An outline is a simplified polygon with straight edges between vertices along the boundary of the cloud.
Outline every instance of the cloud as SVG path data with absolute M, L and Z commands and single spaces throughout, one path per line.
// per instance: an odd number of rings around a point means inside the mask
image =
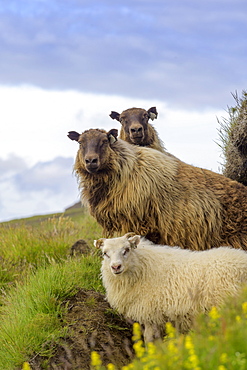
M 73 158 L 69 158 L 55 157 L 52 161 L 46 162 L 39 162 L 33 166 L 17 174 L 13 178 L 16 188 L 23 193 L 26 192 L 33 191 L 31 190 L 40 191 L 47 190 L 50 194 L 54 194 L 59 192 L 68 193 L 71 187 L 71 182 L 73 163 Z
M 230 0 L 205 1 L 190 1 L 178 0 L 171 2 L 157 1 L 127 1 L 123 3 L 111 1 L 36 1 L 24 0 L 20 6 L 18 0 L 13 0 L 4 4 L 1 9 L 0 44 L 1 49 L 0 72 L 0 82 L 7 84 L 32 84 L 48 89 L 74 89 L 88 93 L 116 95 L 142 99 L 155 99 L 162 100 L 175 107 L 186 107 L 192 109 L 207 107 L 221 108 L 228 104 L 230 92 L 245 89 L 246 73 L 246 44 L 245 37 L 247 26 L 245 19 L 247 4 L 242 0 L 237 0 L 233 4 Z
M 0 170 L 2 175 L 0 181 L 0 221 L 16 218 L 26 217 L 30 215 L 51 213 L 56 212 L 63 212 L 65 208 L 73 204 L 80 199 L 76 180 L 72 174 L 73 158 L 66 158 L 58 157 L 51 161 L 47 162 L 40 162 L 35 165 L 30 167 L 24 162 L 22 158 L 12 156 L 6 160 L 1 160 L 0 165 Z M 15 159 L 17 167 L 13 165 L 13 159 Z M 18 167 L 18 163 L 22 163 L 22 168 Z
M 21 172 L 26 169 L 26 164 L 24 160 L 16 155 L 17 154 L 10 154 L 6 160 L 4 160 L 0 158 L 0 168 L 1 178 L 6 177 L 14 173 L 18 173 Z

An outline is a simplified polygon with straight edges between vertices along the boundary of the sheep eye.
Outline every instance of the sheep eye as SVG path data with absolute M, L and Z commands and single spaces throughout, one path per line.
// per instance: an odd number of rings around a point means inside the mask
M 109 255 L 105 252 L 104 251 L 103 256 L 109 258 Z
M 123 252 L 123 255 L 126 255 L 130 250 L 130 248 L 126 248 Z

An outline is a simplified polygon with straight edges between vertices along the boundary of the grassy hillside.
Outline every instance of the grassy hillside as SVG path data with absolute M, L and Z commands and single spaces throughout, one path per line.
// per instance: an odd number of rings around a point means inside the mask
M 168 335 L 164 342 L 144 347 L 138 326 L 134 327 L 134 346 L 132 346 L 132 326 L 111 310 L 104 298 L 104 292 L 99 275 L 101 256 L 94 250 L 93 240 L 102 236 L 102 230 L 93 218 L 84 209 L 76 208 L 61 214 L 34 217 L 0 224 L 0 286 L 1 290 L 0 299 L 1 308 L 0 319 L 0 370 L 26 369 L 80 369 L 114 370 L 114 363 L 118 369 L 172 369 L 221 370 L 232 369 L 243 370 L 247 368 L 247 290 L 237 299 L 229 300 L 225 306 L 219 310 L 213 309 L 208 316 L 203 315 L 199 317 L 193 332 L 186 336 L 178 335 L 171 326 L 167 326 Z M 89 245 L 86 254 L 71 255 L 71 247 L 78 239 L 82 239 Z M 89 364 L 92 355 L 92 366 Z
M 68 258 L 70 249 L 74 242 L 80 239 L 84 239 L 92 249 L 93 240 L 101 236 L 102 232 L 100 227 L 92 217 L 90 217 L 86 211 L 82 209 L 74 209 L 62 214 L 55 214 L 38 216 L 22 219 L 14 220 L 0 224 L 0 242 L 1 246 L 0 263 L 0 289 L 6 289 L 11 285 L 28 275 L 30 271 L 34 271 L 38 268 L 47 266 L 52 262 L 58 262 Z

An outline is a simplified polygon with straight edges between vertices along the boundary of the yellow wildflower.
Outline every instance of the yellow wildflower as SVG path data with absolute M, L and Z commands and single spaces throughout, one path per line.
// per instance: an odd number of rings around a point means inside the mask
M 192 354 L 194 355 L 190 355 L 189 358 L 188 358 L 192 368 L 196 368 L 198 366 L 199 362 L 198 358 L 196 354 Z
M 147 352 L 149 356 L 151 356 L 155 354 L 156 352 L 156 347 L 152 342 L 148 342 L 147 345 Z
M 168 337 L 170 338 L 174 338 L 175 336 L 175 329 L 170 322 L 167 322 L 166 325 L 166 332 Z
M 228 357 L 227 353 L 222 353 L 220 357 L 220 362 L 222 363 L 226 363 L 228 361 Z
M 115 370 L 115 366 L 111 363 L 110 362 L 107 366 L 107 370 Z
M 225 366 L 223 365 L 219 365 L 218 368 L 218 370 L 227 370 Z
M 187 335 L 185 338 L 185 348 L 189 350 L 192 349 L 194 349 L 194 347 L 191 336 Z
M 169 341 L 167 345 L 167 347 L 168 351 L 172 354 L 174 354 L 178 353 L 178 349 L 174 342 L 175 341 Z
M 24 362 L 22 368 L 22 370 L 31 370 L 31 367 L 28 362 Z
M 243 302 L 245 303 L 242 303 L 242 309 L 244 314 L 247 315 L 247 302 Z
M 132 363 L 126 366 L 124 366 L 123 365 L 122 370 L 129 370 L 134 368 L 134 366 Z
M 235 318 L 237 322 L 240 322 L 241 320 L 241 316 L 237 315 L 236 318 Z
M 214 306 L 213 306 L 209 313 L 209 317 L 213 320 L 215 321 L 216 320 L 220 318 L 220 315 L 216 307 Z
M 199 364 L 199 360 L 197 354 L 196 356 L 194 345 L 192 339 L 190 335 L 187 335 L 185 338 L 185 348 L 188 350 L 189 354 L 187 365 L 188 368 L 191 368 L 195 370 L 200 370 Z
M 95 367 L 96 367 L 96 369 L 100 367 L 102 364 L 102 362 L 100 356 L 96 351 L 92 351 L 91 354 L 91 365 Z
M 140 340 L 141 340 L 142 335 L 141 330 L 140 324 L 136 322 L 136 323 L 133 324 L 133 335 L 132 339 L 134 342 Z
M 137 357 L 139 358 L 143 357 L 144 353 L 145 353 L 145 349 L 143 343 L 144 342 L 140 340 L 138 341 L 137 342 L 133 344 L 133 347 L 135 351 Z

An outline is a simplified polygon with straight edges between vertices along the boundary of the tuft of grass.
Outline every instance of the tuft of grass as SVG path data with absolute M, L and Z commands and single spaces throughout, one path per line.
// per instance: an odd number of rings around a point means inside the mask
M 222 155 L 223 161 L 222 165 L 224 169 L 227 160 L 227 156 L 230 140 L 235 127 L 239 122 L 239 121 L 243 108 L 246 112 L 247 96 L 247 92 L 243 90 L 241 98 L 236 91 L 235 94 L 231 93 L 235 101 L 235 106 L 231 107 L 227 107 L 226 111 L 228 115 L 227 118 L 221 116 L 221 121 L 218 117 L 217 120 L 219 127 L 218 131 L 219 137 L 219 141 L 215 143 L 219 146 L 222 151 Z
M 62 263 L 53 263 L 46 267 L 40 268 L 34 273 L 29 276 L 24 283 L 17 283 L 15 288 L 10 292 L 5 299 L 5 305 L 1 308 L 0 329 L 0 369 L 12 370 L 26 361 L 31 358 L 33 353 L 44 355 L 45 347 L 42 347 L 44 343 L 55 341 L 61 336 L 65 335 L 66 328 L 62 326 L 62 318 L 67 308 L 62 304 L 65 299 L 74 295 L 77 291 L 78 287 L 86 289 L 92 289 L 96 291 L 104 291 L 99 278 L 100 266 L 100 259 L 96 256 L 87 256 L 80 259 L 65 261 Z

